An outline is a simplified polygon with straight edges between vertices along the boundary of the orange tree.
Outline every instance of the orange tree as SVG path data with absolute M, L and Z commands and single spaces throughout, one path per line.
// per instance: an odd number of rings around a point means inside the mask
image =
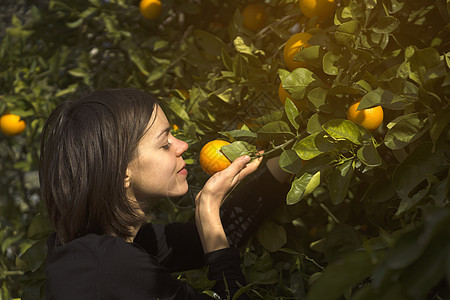
M 45 239 L 51 231 L 39 193 L 36 175 L 40 132 L 43 122 L 55 105 L 75 93 L 90 88 L 117 87 L 138 87 L 158 96 L 172 123 L 177 124 L 174 134 L 191 144 L 186 156 L 189 172 L 190 193 L 182 198 L 162 201 L 158 213 L 152 216 L 155 222 L 186 221 L 193 217 L 193 197 L 207 177 L 199 165 L 198 155 L 204 144 L 213 139 L 227 139 L 232 143 L 221 149 L 231 160 L 244 153 L 254 154 L 258 145 L 265 145 L 265 157 L 280 156 L 280 166 L 292 175 L 286 202 L 265 221 L 255 236 L 242 249 L 243 269 L 250 285 L 244 288 L 253 299 L 443 299 L 448 296 L 450 272 L 449 261 L 449 116 L 450 57 L 449 48 L 449 9 L 446 1 L 356 0 L 337 0 L 334 13 L 327 18 L 302 13 L 298 0 L 256 1 L 266 9 L 265 27 L 250 31 L 244 24 L 243 9 L 252 2 L 242 0 L 220 1 L 162 1 L 160 16 L 150 20 L 141 15 L 138 0 L 41 1 L 37 4 L 24 0 L 5 5 L 1 26 L 5 29 L 0 46 L 0 114 L 8 112 L 21 116 L 27 123 L 25 131 L 16 136 L 1 135 L 0 199 L 1 247 L 0 274 L 3 298 L 20 296 L 24 299 L 44 298 Z M 378 106 L 383 107 L 383 122 L 372 132 L 347 119 L 347 109 L 360 97 L 359 111 Z M 300 47 L 292 59 L 301 62 L 294 70 L 285 65 L 282 49 L 291 36 L 301 32 L 309 33 L 308 47 Z M 178 274 L 202 292 L 212 287 L 202 270 Z M 280 84 L 290 96 L 283 104 L 279 101 Z M 255 126 L 238 126 L 250 119 Z

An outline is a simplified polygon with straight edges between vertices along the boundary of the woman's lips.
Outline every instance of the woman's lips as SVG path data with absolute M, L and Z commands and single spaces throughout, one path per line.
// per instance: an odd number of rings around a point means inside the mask
M 185 168 L 186 166 L 186 164 L 185 164 L 182 169 L 178 171 L 178 174 L 185 175 L 189 174 L 188 173 L 187 169 Z

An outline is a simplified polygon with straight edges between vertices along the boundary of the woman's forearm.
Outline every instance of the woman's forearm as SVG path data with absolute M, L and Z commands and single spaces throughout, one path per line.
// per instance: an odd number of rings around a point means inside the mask
M 207 253 L 229 247 L 228 241 L 224 230 L 222 224 L 218 207 L 213 207 L 207 203 L 201 202 L 196 206 L 196 211 L 195 218 L 198 232 L 201 240 L 204 253 Z

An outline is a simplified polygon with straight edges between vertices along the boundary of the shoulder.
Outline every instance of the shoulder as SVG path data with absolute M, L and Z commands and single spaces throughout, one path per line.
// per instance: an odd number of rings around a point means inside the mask
M 142 298 L 157 295 L 161 295 L 168 296 L 180 288 L 180 281 L 174 279 L 168 270 L 160 264 L 154 256 L 145 251 L 142 247 L 135 243 L 129 243 L 119 238 L 112 237 L 103 239 L 100 247 L 102 256 L 99 265 L 98 273 L 99 283 L 99 290 L 106 296 L 116 297 L 119 295 L 128 298 L 133 295 L 133 298 Z

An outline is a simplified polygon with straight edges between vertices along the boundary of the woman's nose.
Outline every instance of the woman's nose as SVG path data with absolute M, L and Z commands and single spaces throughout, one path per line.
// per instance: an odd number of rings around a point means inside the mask
M 176 138 L 177 142 L 177 156 L 181 156 L 188 148 L 188 144 L 185 142 L 181 140 L 177 139 Z

